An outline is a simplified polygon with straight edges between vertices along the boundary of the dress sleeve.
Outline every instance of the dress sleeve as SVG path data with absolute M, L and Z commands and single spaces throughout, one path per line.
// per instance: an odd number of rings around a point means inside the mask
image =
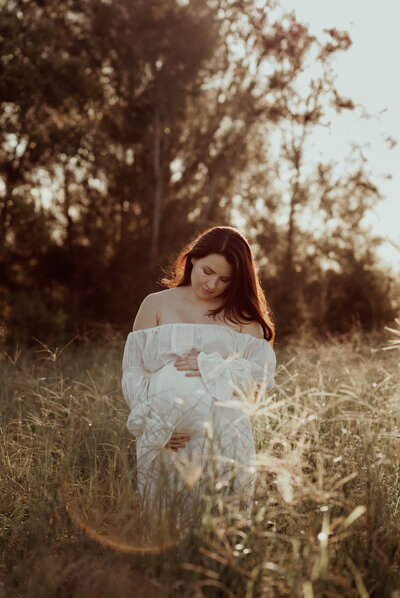
M 200 352 L 198 359 L 199 370 L 205 385 L 210 394 L 218 400 L 225 401 L 233 399 L 235 392 L 244 392 L 253 384 L 264 386 L 267 393 L 274 385 L 274 376 L 276 361 L 274 351 L 267 341 L 255 338 L 249 341 L 249 345 L 242 357 L 233 354 L 225 359 L 217 352 L 210 353 Z
M 143 362 L 144 339 L 133 332 L 128 335 L 123 356 L 123 362 L 122 389 L 125 400 L 131 410 L 128 422 L 128 428 L 134 436 L 138 436 L 143 429 L 145 420 L 149 413 L 150 409 L 150 404 L 148 395 L 149 377 L 144 369 Z

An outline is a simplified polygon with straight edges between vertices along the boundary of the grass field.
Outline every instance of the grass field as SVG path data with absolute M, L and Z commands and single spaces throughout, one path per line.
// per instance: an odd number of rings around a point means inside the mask
M 135 482 L 135 443 L 125 426 L 128 411 L 120 390 L 122 342 L 112 340 L 97 348 L 90 343 L 53 350 L 38 346 L 38 350 L 4 354 L 0 362 L 0 538 L 0 596 L 11 597 L 103 598 L 202 597 L 355 597 L 400 598 L 400 351 L 382 349 L 400 337 L 388 332 L 370 337 L 355 332 L 351 337 L 318 342 L 309 337 L 276 349 L 278 360 L 276 386 L 267 400 L 254 404 L 253 423 L 259 459 L 259 474 L 253 515 L 234 509 L 217 487 L 213 496 L 206 497 L 199 517 L 186 526 L 140 509 Z

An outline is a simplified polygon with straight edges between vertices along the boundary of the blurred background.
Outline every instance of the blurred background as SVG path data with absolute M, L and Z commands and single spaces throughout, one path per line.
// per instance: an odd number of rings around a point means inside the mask
M 310 329 L 321 335 L 345 333 L 357 327 L 369 330 L 391 323 L 400 310 L 399 246 L 394 235 L 391 254 L 381 250 L 388 242 L 371 217 L 387 199 L 387 184 L 395 176 L 389 160 L 387 172 L 382 171 L 381 156 L 397 150 L 397 139 L 365 106 L 361 98 L 344 93 L 338 77 L 353 49 L 350 33 L 322 20 L 317 26 L 290 1 L 256 0 L 3 0 L 0 4 L 0 337 L 5 347 L 42 342 L 63 342 L 77 335 L 100 339 L 104 334 L 129 332 L 138 306 L 147 293 L 161 289 L 158 281 L 172 258 L 194 234 L 214 225 L 235 225 L 248 237 L 258 261 L 263 287 L 276 319 L 278 340 Z M 361 72 L 368 72 L 369 65 L 359 63 Z M 352 81 L 359 76 L 353 64 Z

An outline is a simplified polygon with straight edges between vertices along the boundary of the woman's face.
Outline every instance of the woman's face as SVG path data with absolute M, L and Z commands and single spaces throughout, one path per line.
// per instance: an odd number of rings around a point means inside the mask
M 211 254 L 202 258 L 191 258 L 193 266 L 191 276 L 191 285 L 197 297 L 203 300 L 212 300 L 221 295 L 228 287 L 231 281 L 233 271 L 231 266 L 223 255 L 217 254 Z

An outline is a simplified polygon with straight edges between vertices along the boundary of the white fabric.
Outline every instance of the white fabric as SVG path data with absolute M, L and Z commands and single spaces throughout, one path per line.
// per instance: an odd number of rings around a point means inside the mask
M 272 388 L 276 361 L 274 351 L 268 342 L 245 333 L 239 333 L 224 325 L 208 324 L 174 323 L 132 332 L 128 336 L 124 349 L 122 386 L 124 397 L 131 410 L 126 426 L 137 439 L 136 447 L 139 489 L 143 497 L 153 497 L 161 490 L 156 486 L 163 468 L 179 471 L 187 487 L 199 487 L 203 479 L 210 475 L 209 458 L 219 462 L 220 483 L 226 483 L 232 475 L 232 463 L 236 468 L 233 485 L 237 489 L 245 487 L 250 498 L 254 481 L 255 449 L 245 392 L 254 389 L 254 383 L 267 391 Z M 174 365 L 176 357 L 184 355 L 193 349 L 200 351 L 198 362 L 201 377 L 186 377 L 184 371 L 178 371 Z M 176 453 L 164 448 L 174 431 L 188 433 L 191 438 L 184 448 L 179 449 Z

